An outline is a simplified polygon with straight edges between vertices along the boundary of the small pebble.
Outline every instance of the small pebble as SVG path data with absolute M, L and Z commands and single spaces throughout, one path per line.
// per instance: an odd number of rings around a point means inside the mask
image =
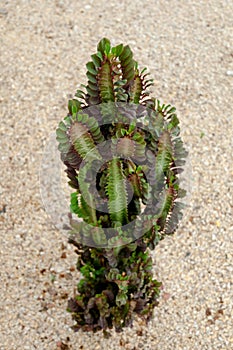
M 227 72 L 226 70 L 226 75 L 229 76 L 233 76 L 233 70 L 228 70 Z

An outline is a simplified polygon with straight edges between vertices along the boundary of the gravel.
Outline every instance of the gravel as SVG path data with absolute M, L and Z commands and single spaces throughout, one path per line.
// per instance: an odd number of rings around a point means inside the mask
M 132 2 L 67 0 L 45 1 L 14 0 L 0 2 L 1 49 L 0 62 L 1 81 L 0 90 L 0 163 L 1 168 L 0 187 L 0 278 L 1 282 L 0 291 L 0 350 L 37 349 L 65 350 L 70 349 L 187 350 L 233 350 L 233 226 L 232 222 L 233 204 L 233 117 L 232 113 L 233 95 L 233 2 L 228 0 L 198 1 L 137 1 Z M 193 193 L 189 201 L 190 206 L 176 234 L 161 242 L 153 254 L 154 264 L 154 275 L 164 283 L 159 305 L 155 310 L 153 319 L 147 326 L 137 317 L 133 327 L 118 335 L 114 330 L 110 339 L 104 339 L 102 333 L 75 333 L 70 329 L 73 323 L 66 309 L 68 297 L 73 295 L 79 274 L 75 269 L 76 255 L 68 244 L 66 234 L 55 227 L 46 212 L 40 194 L 39 170 L 44 148 L 59 122 L 67 113 L 67 101 L 81 83 L 85 83 L 85 65 L 91 54 L 95 52 L 97 42 L 105 35 L 115 44 L 122 42 L 130 45 L 141 67 L 147 66 L 155 80 L 152 94 L 164 102 L 176 105 L 180 117 L 183 137 L 189 150 L 192 169 L 189 183 Z

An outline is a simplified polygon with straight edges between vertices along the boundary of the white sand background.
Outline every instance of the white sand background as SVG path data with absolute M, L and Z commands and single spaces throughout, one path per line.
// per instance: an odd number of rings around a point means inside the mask
M 233 350 L 233 155 L 233 2 L 225 0 L 123 1 L 13 0 L 0 2 L 0 243 L 0 350 L 51 350 L 81 349 L 176 350 Z M 148 66 L 156 85 L 152 88 L 153 95 L 166 103 L 170 103 L 176 106 L 180 117 L 183 137 L 190 151 L 192 166 L 191 185 L 193 192 L 190 202 L 191 207 L 175 235 L 164 240 L 153 253 L 155 277 L 163 282 L 164 286 L 159 305 L 155 310 L 153 319 L 148 326 L 136 318 L 133 327 L 118 335 L 113 329 L 111 338 L 106 340 L 101 333 L 74 333 L 70 327 L 74 324 L 66 310 L 68 296 L 72 296 L 79 274 L 75 269 L 76 257 L 72 247 L 68 245 L 66 235 L 54 227 L 44 209 L 40 194 L 39 171 L 44 147 L 58 123 L 67 114 L 67 101 L 75 92 L 79 84 L 86 84 L 85 65 L 91 54 L 95 52 L 97 43 L 105 35 L 115 44 L 122 43 L 130 45 L 141 67 Z

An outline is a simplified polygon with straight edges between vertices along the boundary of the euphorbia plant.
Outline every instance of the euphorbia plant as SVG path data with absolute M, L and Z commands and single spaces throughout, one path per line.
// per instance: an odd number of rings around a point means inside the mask
M 71 196 L 71 212 L 70 217 L 71 233 L 69 241 L 75 246 L 78 257 L 77 268 L 82 274 L 82 279 L 78 282 L 77 295 L 69 300 L 68 308 L 76 322 L 74 328 L 95 331 L 115 327 L 116 331 L 121 331 L 123 327 L 131 325 L 135 313 L 149 321 L 154 308 L 157 304 L 161 283 L 154 279 L 152 273 L 152 260 L 149 254 L 149 249 L 154 249 L 158 242 L 168 234 L 174 233 L 180 218 L 183 205 L 180 200 L 186 193 L 180 187 L 179 175 L 185 162 L 186 153 L 180 135 L 179 122 L 173 106 L 161 104 L 158 100 L 149 96 L 148 87 L 153 83 L 144 69 L 140 71 L 129 46 L 119 45 L 111 48 L 109 40 L 104 37 L 97 46 L 97 53 L 91 56 L 92 60 L 86 64 L 88 82 L 84 91 L 78 90 L 74 99 L 70 100 L 68 106 L 69 112 L 66 118 L 58 125 L 57 136 L 62 160 L 67 167 L 66 171 L 69 179 L 69 184 L 74 190 Z

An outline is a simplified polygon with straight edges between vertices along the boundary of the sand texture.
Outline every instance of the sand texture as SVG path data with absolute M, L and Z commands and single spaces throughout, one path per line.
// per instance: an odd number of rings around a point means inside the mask
M 233 155 L 233 2 L 229 0 L 125 1 L 57 0 L 45 1 L 14 0 L 0 2 L 0 242 L 0 350 L 80 350 L 104 349 L 115 350 L 233 350 Z M 57 125 L 67 113 L 67 102 L 81 83 L 86 84 L 85 65 L 91 54 L 95 52 L 97 43 L 104 36 L 108 37 L 114 45 L 122 42 L 130 45 L 141 68 L 147 66 L 156 83 L 151 90 L 154 96 L 165 102 L 176 106 L 181 123 L 183 138 L 190 153 L 190 186 L 192 190 L 190 208 L 175 235 L 162 241 L 153 253 L 155 277 L 163 282 L 164 287 L 152 321 L 147 326 L 139 319 L 135 319 L 134 326 L 120 334 L 113 331 L 111 339 L 104 339 L 102 333 L 75 333 L 70 329 L 73 324 L 70 314 L 66 313 L 67 299 L 73 295 L 79 275 L 75 269 L 76 257 L 73 247 L 67 245 L 67 236 L 54 226 L 44 208 L 40 193 L 39 171 L 44 149 Z

